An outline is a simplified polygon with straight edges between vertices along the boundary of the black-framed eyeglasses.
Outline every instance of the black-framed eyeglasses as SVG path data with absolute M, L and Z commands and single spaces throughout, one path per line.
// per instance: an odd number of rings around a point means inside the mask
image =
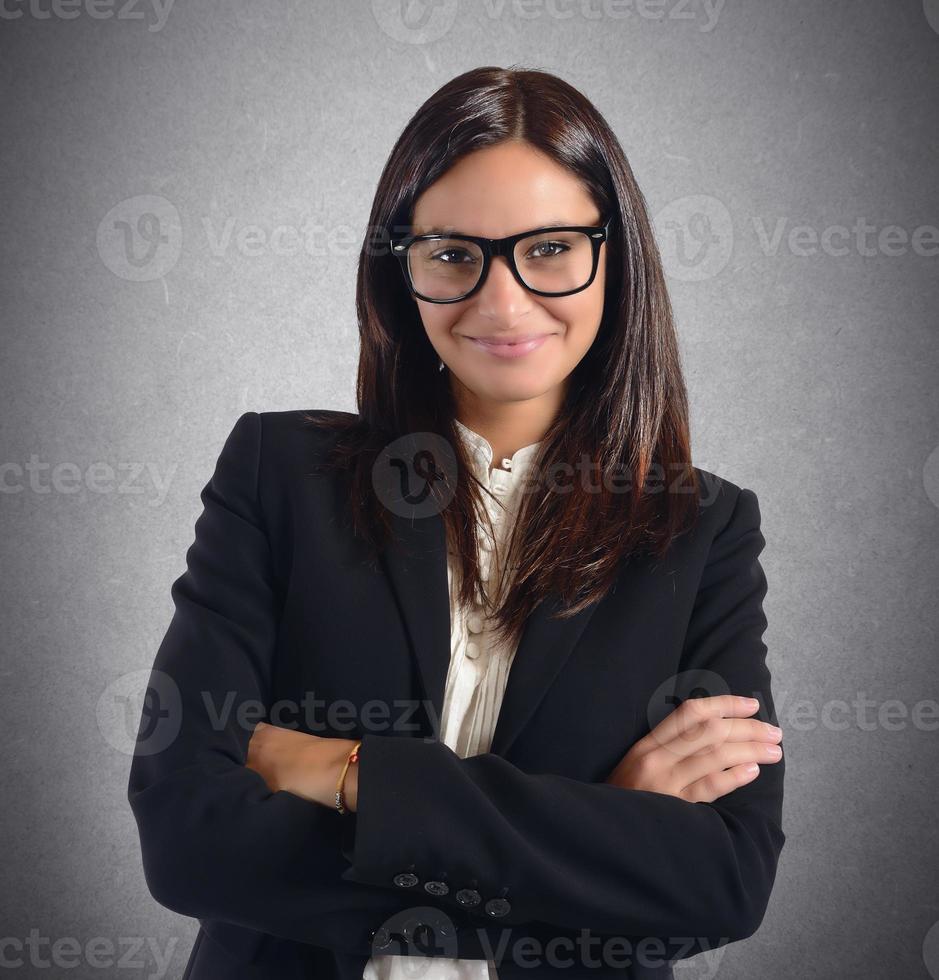
M 536 295 L 550 297 L 566 296 L 587 288 L 594 280 L 598 268 L 600 245 L 608 239 L 612 216 L 601 226 L 553 226 L 530 230 L 499 239 L 491 239 L 458 233 L 411 235 L 390 241 L 391 253 L 399 259 L 407 285 L 413 296 L 432 303 L 451 303 L 467 299 L 479 290 L 485 282 L 494 256 L 504 256 L 518 283 Z

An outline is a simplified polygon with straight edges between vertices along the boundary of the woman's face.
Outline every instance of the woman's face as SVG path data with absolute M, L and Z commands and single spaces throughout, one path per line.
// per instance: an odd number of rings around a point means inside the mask
M 525 289 L 513 276 L 506 257 L 493 257 L 487 279 L 479 291 L 465 300 L 443 305 L 416 299 L 427 337 L 451 374 L 455 389 L 467 388 L 469 397 L 492 404 L 546 397 L 555 409 L 561 404 L 565 380 L 588 351 L 599 330 L 603 309 L 607 245 L 600 245 L 598 273 L 590 286 L 576 293 L 554 298 L 539 296 Z M 602 217 L 580 180 L 529 144 L 515 141 L 481 149 L 464 158 L 422 193 L 415 203 L 412 221 L 415 235 L 438 229 L 495 239 L 529 230 L 556 225 L 599 225 Z M 520 356 L 502 358 L 471 338 L 492 337 L 507 341 L 530 334 L 548 336 L 538 347 Z M 467 392 L 455 390 L 458 402 Z M 538 255 L 551 254 L 551 247 Z

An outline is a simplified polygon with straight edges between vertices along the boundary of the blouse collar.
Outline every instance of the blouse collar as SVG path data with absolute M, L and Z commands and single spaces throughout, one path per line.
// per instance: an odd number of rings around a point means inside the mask
M 470 451 L 470 455 L 477 478 L 487 485 L 490 481 L 490 469 L 492 465 L 493 451 L 491 444 L 481 435 L 463 424 L 458 419 L 454 419 L 457 429 Z M 512 482 L 523 474 L 530 466 L 541 444 L 541 440 L 518 449 L 511 457 L 509 468 L 502 468 L 501 461 L 492 474 L 498 474 L 500 479 L 512 478 Z

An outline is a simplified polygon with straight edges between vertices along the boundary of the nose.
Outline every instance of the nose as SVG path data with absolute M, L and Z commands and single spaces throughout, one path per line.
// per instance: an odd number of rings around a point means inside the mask
M 511 323 L 530 309 L 533 296 L 515 279 L 507 257 L 501 256 L 493 256 L 486 279 L 476 296 L 477 306 L 480 314 L 494 320 L 501 320 Z

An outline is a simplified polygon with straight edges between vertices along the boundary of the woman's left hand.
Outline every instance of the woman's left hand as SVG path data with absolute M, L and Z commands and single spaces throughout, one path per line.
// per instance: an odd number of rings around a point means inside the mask
M 245 766 L 259 773 L 273 792 L 284 790 L 311 801 L 334 809 L 336 784 L 342 768 L 356 740 L 316 736 L 259 722 L 251 736 Z M 347 808 L 355 812 L 357 801 L 357 765 L 353 763 L 348 768 L 344 785 L 343 797 Z

